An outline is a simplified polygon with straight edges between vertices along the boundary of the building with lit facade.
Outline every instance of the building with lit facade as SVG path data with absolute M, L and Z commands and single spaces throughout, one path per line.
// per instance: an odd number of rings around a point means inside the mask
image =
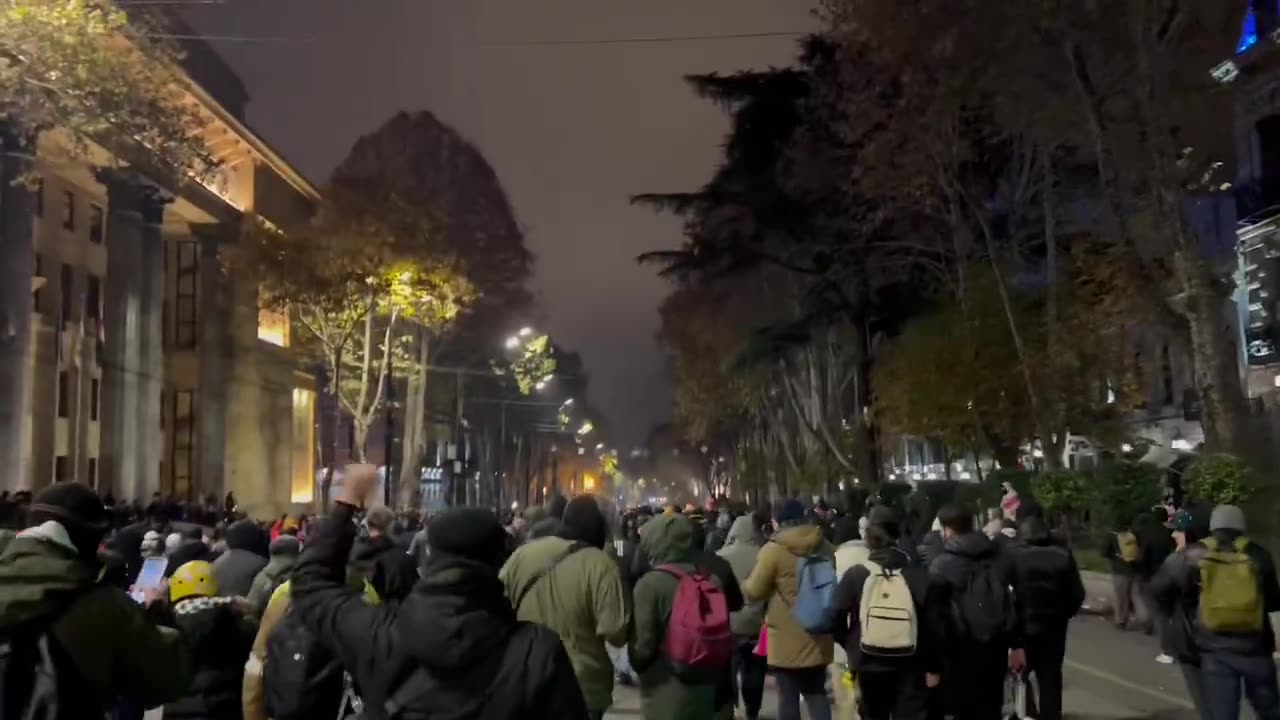
M 43 136 L 35 158 L 33 245 L 34 311 L 22 375 L 25 454 L 4 480 L 7 490 L 35 489 L 57 482 L 77 480 L 112 493 L 119 500 L 147 499 L 156 492 L 182 500 L 235 493 L 242 510 L 263 517 L 312 500 L 314 486 L 316 390 L 313 375 L 290 350 L 289 326 L 285 316 L 257 307 L 258 281 L 222 263 L 223 250 L 238 238 L 242 220 L 251 214 L 281 227 L 310 216 L 319 197 L 317 190 L 242 121 L 247 94 L 239 80 L 205 45 L 188 44 L 189 92 L 207 121 L 202 138 L 221 165 L 212 180 L 165 188 L 138 170 L 101 170 L 122 164 L 108 161 L 75 166 L 52 160 L 56 134 Z

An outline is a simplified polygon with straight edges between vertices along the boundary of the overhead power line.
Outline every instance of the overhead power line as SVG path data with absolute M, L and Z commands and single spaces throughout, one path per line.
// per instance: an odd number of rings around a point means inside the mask
M 592 39 L 565 39 L 523 40 L 499 42 L 486 42 L 481 44 L 487 46 L 552 46 L 575 45 L 646 44 L 729 40 L 780 37 L 795 37 L 809 34 L 809 31 L 766 31 L 768 32 L 657 36 Z
M 805 36 L 811 32 L 794 30 L 741 33 L 603 38 L 536 39 L 503 41 L 483 41 L 473 44 L 480 47 L 533 47 L 578 46 L 633 45 L 721 41 Z M 138 33 L 142 37 L 173 40 L 200 40 L 210 42 L 235 42 L 292 43 L 321 41 L 326 38 L 311 37 L 216 35 L 193 33 Z M 193 2 L 197 0 L 139 0 L 139 3 L 179 3 Z M 221 0 L 203 0 L 214 5 Z M 342 40 L 349 40 L 351 36 L 344 36 Z

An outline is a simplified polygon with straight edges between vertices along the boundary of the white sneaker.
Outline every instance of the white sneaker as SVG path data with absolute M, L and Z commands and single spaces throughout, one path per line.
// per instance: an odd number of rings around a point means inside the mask
M 1156 657 L 1156 662 L 1162 664 L 1174 664 L 1175 660 L 1174 658 L 1166 654 L 1162 653 Z

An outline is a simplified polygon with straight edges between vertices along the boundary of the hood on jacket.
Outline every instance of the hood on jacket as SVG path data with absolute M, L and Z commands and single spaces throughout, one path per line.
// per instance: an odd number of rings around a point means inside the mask
M 774 534 L 773 540 L 785 548 L 794 555 L 800 557 L 814 554 L 821 546 L 825 538 L 817 525 L 800 525 L 785 528 Z
M 750 515 L 745 515 L 735 519 L 728 532 L 725 542 L 726 546 L 740 543 L 758 545 L 763 545 L 764 539 L 763 534 Z
M 680 514 L 657 516 L 644 526 L 641 536 L 641 548 L 652 565 L 688 562 L 692 555 L 693 525 L 688 518 Z
M 281 535 L 271 542 L 269 550 L 271 558 L 274 559 L 279 556 L 295 557 L 300 554 L 301 547 L 297 537 L 290 535 Z
M 409 653 L 427 668 L 454 672 L 474 666 L 498 653 L 515 627 L 516 618 L 494 569 L 479 562 L 455 556 L 434 553 L 423 565 L 423 577 L 400 607 L 397 620 L 403 641 Z
M 1049 529 L 1043 520 L 1036 516 L 1029 516 L 1024 518 L 1021 522 L 1018 530 L 1020 537 L 1026 544 L 1043 546 L 1052 544 L 1052 538 Z
M 266 558 L 269 553 L 270 540 L 269 533 L 251 521 L 243 520 L 234 523 L 227 527 L 225 538 L 229 550 L 245 550 Z
M 945 542 L 944 548 L 946 552 L 975 560 L 993 557 L 997 552 L 997 547 L 993 541 L 981 533 L 973 532 L 955 536 Z
M 0 629 L 10 627 L 46 616 L 55 610 L 56 600 L 70 593 L 87 589 L 95 583 L 99 569 L 83 561 L 75 550 L 41 536 L 22 534 L 11 541 L 0 556 Z

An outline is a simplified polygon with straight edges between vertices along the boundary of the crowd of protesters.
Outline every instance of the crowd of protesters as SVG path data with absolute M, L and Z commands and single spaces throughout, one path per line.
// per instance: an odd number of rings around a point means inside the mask
M 859 517 L 791 499 L 754 512 L 667 507 L 618 510 L 595 496 L 558 497 L 505 522 L 489 510 L 459 507 L 429 519 L 365 505 L 376 482 L 372 468 L 354 465 L 326 517 L 241 518 L 233 500 L 120 506 L 74 482 L 55 485 L 36 495 L 3 499 L 6 516 L 21 531 L 0 536 L 0 622 L 3 717 L 135 719 L 160 706 L 167 720 L 291 720 L 305 718 L 541 718 L 599 720 L 612 708 L 616 683 L 638 686 L 648 720 L 759 719 L 768 676 L 778 687 L 778 720 L 845 718 L 993 720 L 1008 713 L 1009 688 L 1028 699 L 1016 711 L 1043 720 L 1060 720 L 1068 623 L 1081 607 L 1085 592 L 1071 551 L 1050 531 L 1034 502 L 1009 503 L 982 528 L 969 510 L 943 506 L 927 531 L 919 533 L 892 507 L 874 503 Z M 1240 509 L 1220 505 L 1204 521 L 1188 510 L 1167 519 L 1172 547 L 1159 558 L 1145 529 L 1135 557 L 1128 527 L 1117 531 L 1111 556 L 1135 570 L 1116 587 L 1142 597 L 1153 611 L 1135 625 L 1159 630 L 1206 720 L 1237 718 L 1242 691 L 1262 719 L 1278 717 L 1269 612 L 1280 609 L 1274 566 L 1266 550 L 1246 539 Z

